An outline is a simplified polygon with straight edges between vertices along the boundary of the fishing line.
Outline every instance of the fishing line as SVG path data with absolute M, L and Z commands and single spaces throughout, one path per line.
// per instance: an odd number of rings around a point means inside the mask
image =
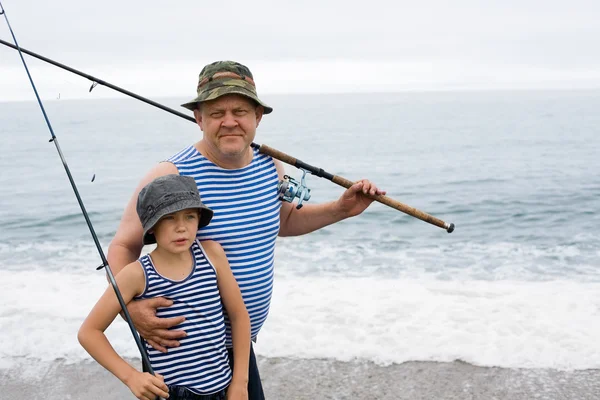
M 54 143 L 80 207 L 89 229 L 99 254 L 102 261 L 101 267 L 105 267 L 110 282 L 115 292 L 120 305 L 124 313 L 125 318 L 140 352 L 143 362 L 147 369 L 151 374 L 155 375 L 149 361 L 147 353 L 134 326 L 111 269 L 105 256 L 88 214 L 86 210 L 65 158 L 58 143 L 58 139 L 55 134 L 28 68 L 15 35 L 10 24 L 4 8 L 0 0 L 0 15 L 4 15 L 5 19 L 26 72 L 51 135 L 49 142 Z

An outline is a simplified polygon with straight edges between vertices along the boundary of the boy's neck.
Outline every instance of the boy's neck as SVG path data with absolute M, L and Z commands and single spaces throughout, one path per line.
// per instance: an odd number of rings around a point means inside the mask
M 191 251 L 189 248 L 182 252 L 175 253 L 165 250 L 159 246 L 150 253 L 154 266 L 161 275 L 174 280 L 185 278 L 191 271 L 193 264 L 193 259 Z

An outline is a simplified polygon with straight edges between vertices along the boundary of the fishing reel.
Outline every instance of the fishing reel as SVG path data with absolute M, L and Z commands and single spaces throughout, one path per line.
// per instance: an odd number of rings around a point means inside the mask
M 279 199 L 286 201 L 291 203 L 297 197 L 299 200 L 296 208 L 299 209 L 303 206 L 301 202 L 310 200 L 310 188 L 306 187 L 305 178 L 307 171 L 302 168 L 303 174 L 300 182 L 287 175 L 284 175 L 284 179 L 278 183 L 278 191 Z

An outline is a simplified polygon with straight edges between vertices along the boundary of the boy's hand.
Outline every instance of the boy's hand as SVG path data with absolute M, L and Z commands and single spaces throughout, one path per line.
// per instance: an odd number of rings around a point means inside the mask
M 168 387 L 164 382 L 164 378 L 159 373 L 157 376 L 147 373 L 142 373 L 136 370 L 125 382 L 133 394 L 140 400 L 155 400 L 157 396 L 164 399 L 168 398 Z
M 227 390 L 226 397 L 227 400 L 248 400 L 247 382 L 245 383 L 238 383 L 233 380 Z
M 187 336 L 184 330 L 170 330 L 168 329 L 185 321 L 185 317 L 161 318 L 156 317 L 156 309 L 162 307 L 168 307 L 173 304 L 172 300 L 161 297 L 150 299 L 132 301 L 128 303 L 127 308 L 136 329 L 145 340 L 155 349 L 164 353 L 167 353 L 167 347 L 178 347 L 180 343 L 176 340 Z

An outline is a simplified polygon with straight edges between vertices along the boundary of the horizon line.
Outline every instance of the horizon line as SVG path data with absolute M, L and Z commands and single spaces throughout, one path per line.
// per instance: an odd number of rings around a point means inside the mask
M 385 95 L 404 94 L 411 93 L 416 94 L 429 93 L 427 94 L 442 93 L 503 92 L 583 92 L 596 91 L 600 90 L 600 84 L 596 87 L 589 87 L 585 88 L 577 87 L 573 88 L 557 87 L 531 87 L 491 88 L 445 88 L 423 89 L 396 89 L 392 91 L 379 90 L 351 91 L 306 92 L 270 92 L 262 93 L 261 96 L 328 96 L 351 95 Z M 114 95 L 91 98 L 82 96 L 63 98 L 45 98 L 41 96 L 41 100 L 50 102 L 61 101 L 76 101 L 103 100 L 136 99 L 111 89 Z M 151 99 L 169 99 L 194 97 L 192 95 L 175 95 L 143 96 L 137 95 Z M 38 102 L 33 94 L 30 99 L 0 99 L 0 103 Z

